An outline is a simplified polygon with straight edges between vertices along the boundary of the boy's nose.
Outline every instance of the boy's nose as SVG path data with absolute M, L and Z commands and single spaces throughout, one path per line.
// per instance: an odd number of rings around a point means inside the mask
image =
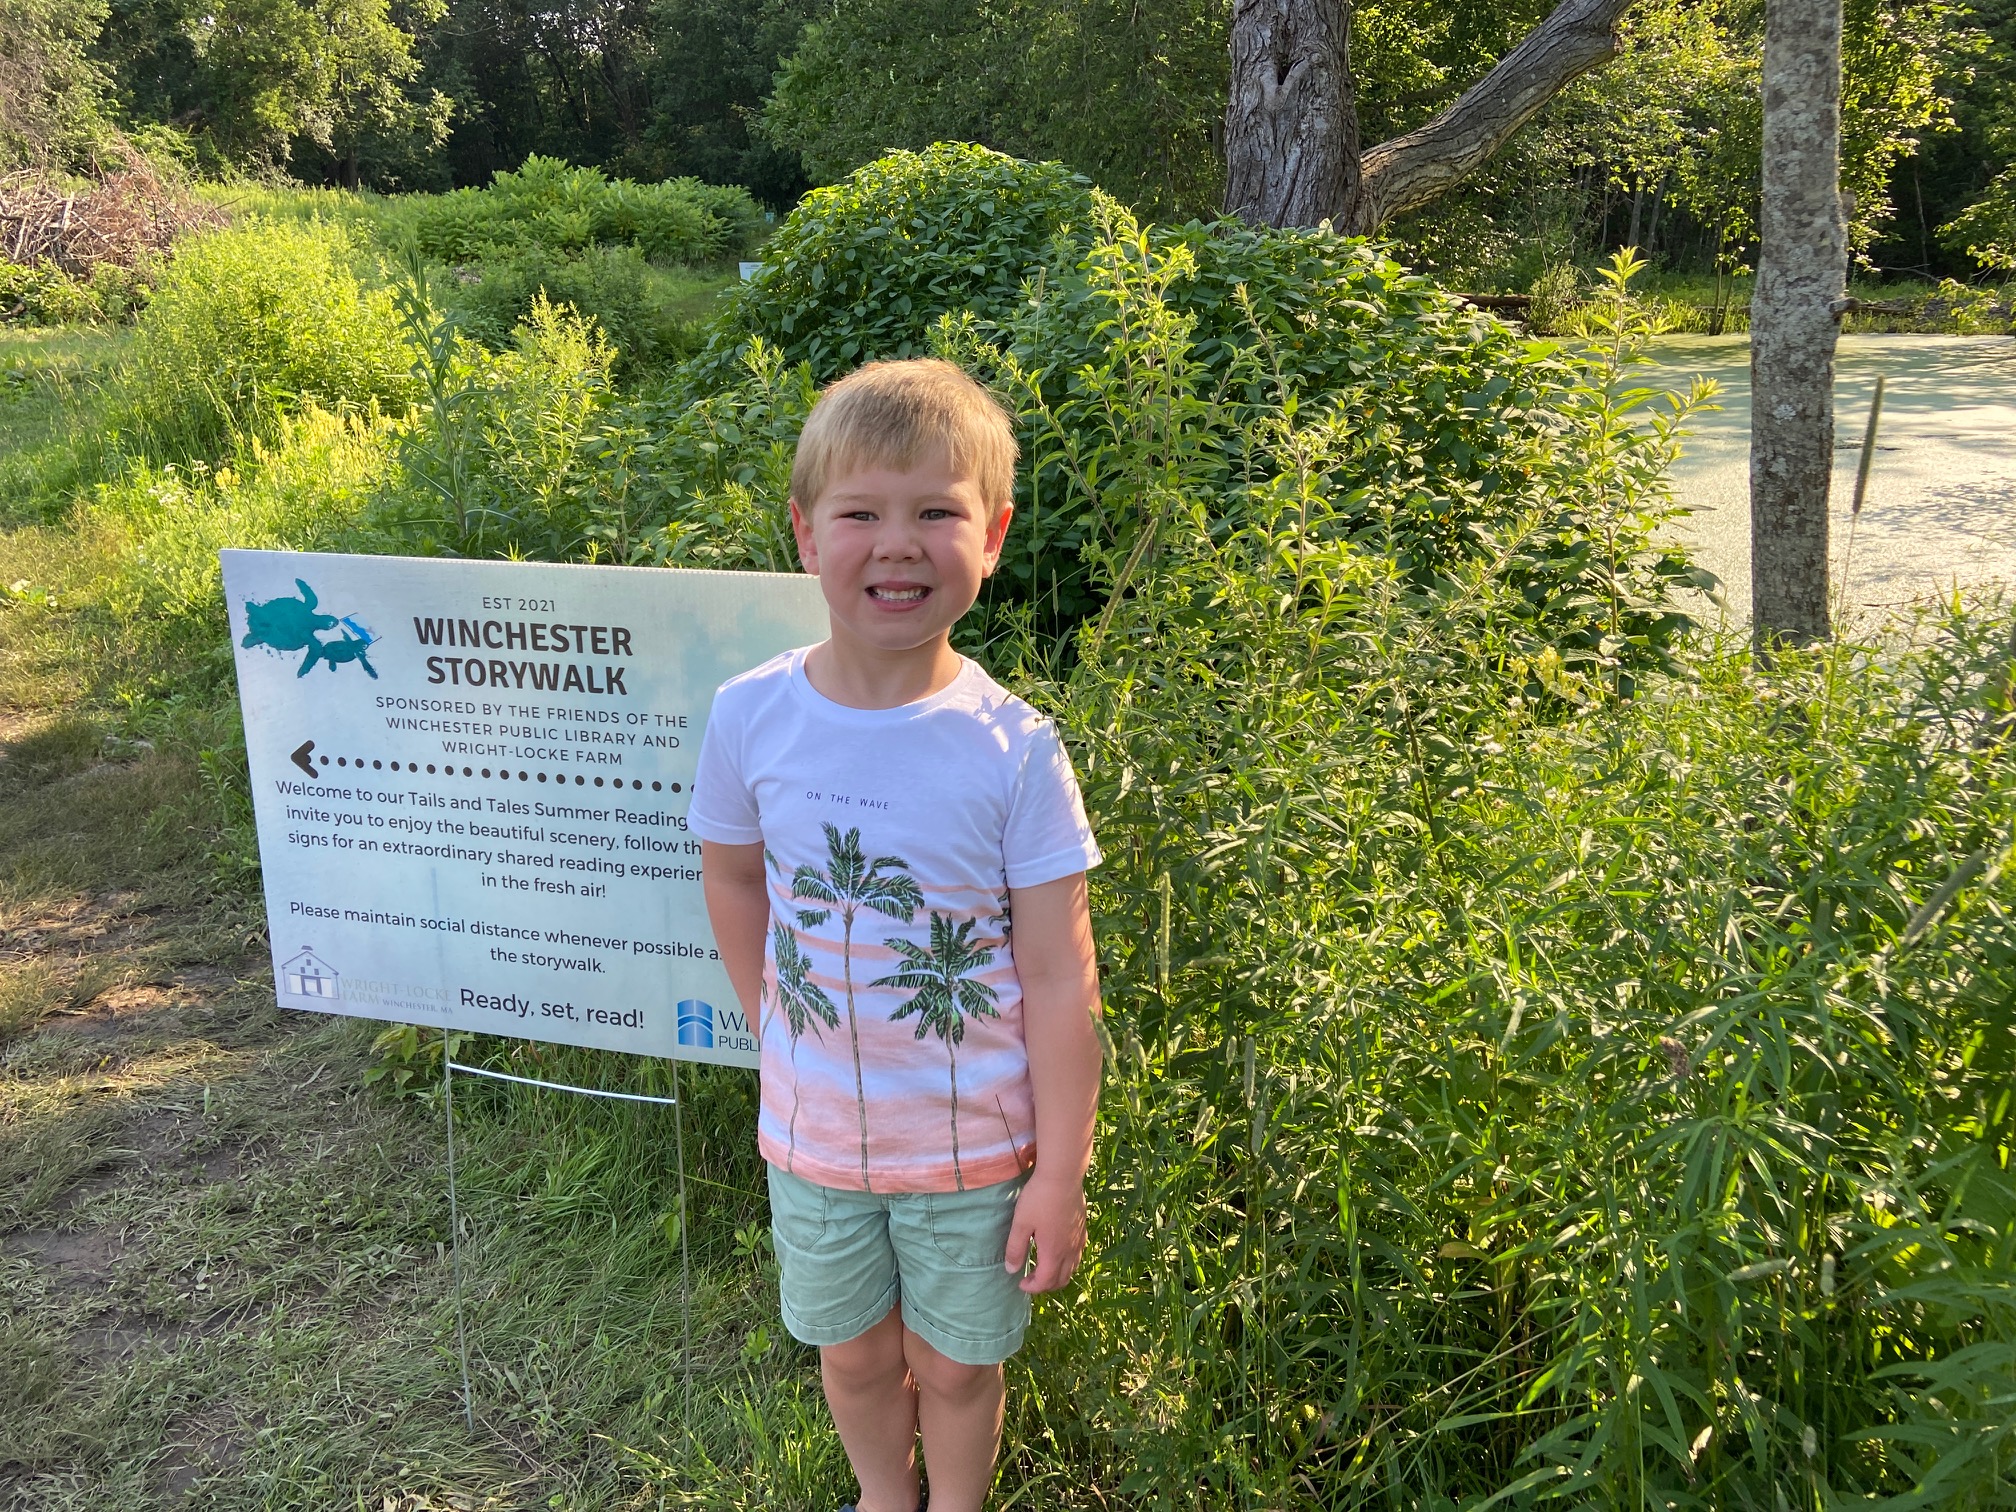
M 922 553 L 916 530 L 902 524 L 889 524 L 878 535 L 876 547 L 878 557 L 885 560 L 913 560 Z

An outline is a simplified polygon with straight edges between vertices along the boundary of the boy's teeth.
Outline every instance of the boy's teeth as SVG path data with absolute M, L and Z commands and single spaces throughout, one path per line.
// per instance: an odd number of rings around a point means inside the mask
M 883 588 L 876 588 L 871 591 L 879 598 L 887 601 L 907 602 L 922 598 L 926 591 L 922 588 L 915 588 L 899 590 Z

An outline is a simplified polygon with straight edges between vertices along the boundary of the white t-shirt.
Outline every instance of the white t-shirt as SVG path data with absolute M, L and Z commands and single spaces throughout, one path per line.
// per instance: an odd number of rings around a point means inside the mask
M 779 656 L 718 689 L 703 740 L 688 817 L 689 831 L 717 844 L 764 844 L 772 908 L 762 983 L 760 1149 L 768 1161 L 829 1188 L 941 1192 L 1002 1182 L 1035 1163 L 1033 1103 L 1008 914 L 1008 892 L 1083 872 L 1100 861 L 1071 767 L 1053 725 L 967 659 L 949 687 L 919 702 L 873 711 L 835 704 L 811 686 L 803 648 Z

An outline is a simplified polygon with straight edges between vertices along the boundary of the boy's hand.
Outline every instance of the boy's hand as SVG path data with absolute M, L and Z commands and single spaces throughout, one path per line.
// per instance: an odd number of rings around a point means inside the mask
M 1044 1178 L 1040 1171 L 1029 1179 L 1018 1199 L 1004 1257 L 1008 1271 L 1019 1275 L 1027 1266 L 1032 1240 L 1036 1256 L 1035 1268 L 1019 1281 L 1024 1293 L 1035 1294 L 1059 1290 L 1068 1283 L 1080 1263 L 1087 1242 L 1087 1216 L 1082 1180 Z

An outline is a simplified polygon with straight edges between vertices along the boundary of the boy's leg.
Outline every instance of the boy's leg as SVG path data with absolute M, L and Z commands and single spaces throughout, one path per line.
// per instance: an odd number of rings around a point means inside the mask
M 922 1429 L 925 1459 L 932 1490 L 932 1512 L 980 1512 L 992 1482 L 1003 1422 L 1005 1391 L 1002 1365 L 965 1365 L 946 1357 L 912 1329 L 902 1328 L 901 1348 L 917 1391 L 917 1413 Z
M 906 1338 L 899 1311 L 893 1309 L 880 1322 L 852 1340 L 820 1348 L 822 1379 L 832 1417 L 860 1486 L 858 1512 L 914 1512 L 921 1494 L 915 1456 L 920 1400 L 906 1357 Z

